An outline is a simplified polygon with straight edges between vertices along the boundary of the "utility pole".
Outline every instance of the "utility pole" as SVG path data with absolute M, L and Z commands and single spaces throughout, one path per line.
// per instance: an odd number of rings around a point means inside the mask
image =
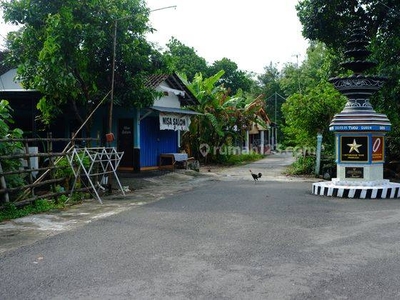
M 275 92 L 275 100 L 274 107 L 275 113 L 274 120 L 275 126 L 274 131 L 275 135 L 274 140 L 274 150 L 276 150 L 277 141 L 278 139 L 278 135 L 277 130 L 278 132 L 277 125 L 277 92 Z
M 287 99 L 281 95 L 277 92 L 275 91 L 273 95 L 274 97 L 274 121 L 275 127 L 274 127 L 272 136 L 273 140 L 272 146 L 275 150 L 278 139 L 277 119 L 277 112 L 278 98 L 285 101 Z M 273 97 L 271 96 L 266 99 L 270 99 Z
M 302 56 L 298 53 L 291 56 L 296 57 L 296 66 L 297 72 L 298 88 L 298 92 L 301 93 L 300 75 L 299 70 L 299 57 Z
M 127 15 L 129 16 L 122 17 L 114 20 L 113 46 L 112 61 L 112 67 L 111 86 L 110 99 L 109 114 L 108 127 L 109 133 L 106 134 L 106 140 L 109 145 L 107 146 L 111 147 L 111 145 L 114 140 L 114 136 L 112 132 L 113 115 L 114 93 L 115 78 L 116 60 L 117 33 L 118 22 L 127 19 L 131 19 L 136 17 L 136 15 Z M 107 179 L 107 184 L 109 188 L 109 192 L 112 192 L 112 177 L 110 173 Z M 175 4 L 174 6 L 168 6 L 155 9 L 149 11 L 150 13 L 156 11 L 173 8 L 177 9 Z M 110 165 L 107 170 L 110 171 Z
M 116 57 L 117 35 L 117 31 L 118 21 L 121 21 L 127 19 L 135 18 L 137 16 L 135 15 L 131 15 L 120 18 L 114 20 L 113 46 L 112 66 L 111 87 L 110 99 L 108 127 L 109 132 L 108 134 L 110 141 L 110 145 L 113 140 L 112 128 L 113 112 L 114 95 L 115 75 Z M 178 6 L 174 5 L 172 6 L 168 6 L 155 9 L 149 11 L 150 13 L 156 11 L 173 8 L 177 9 L 175 8 Z

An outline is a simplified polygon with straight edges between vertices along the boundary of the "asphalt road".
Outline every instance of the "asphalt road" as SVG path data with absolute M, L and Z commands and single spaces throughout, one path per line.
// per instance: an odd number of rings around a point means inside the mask
M 311 183 L 303 180 L 286 179 L 277 171 L 286 161 L 278 157 L 222 172 L 220 176 L 187 190 L 170 195 L 159 201 L 132 208 L 17 249 L 0 255 L 0 299 L 400 299 L 400 294 L 400 202 L 396 200 L 357 200 L 319 197 L 311 194 Z M 248 169 L 263 172 L 264 176 L 256 184 L 251 180 Z

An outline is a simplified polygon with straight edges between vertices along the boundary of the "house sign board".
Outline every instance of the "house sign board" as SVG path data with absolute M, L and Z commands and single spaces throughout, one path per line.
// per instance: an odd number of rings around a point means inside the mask
M 187 131 L 189 130 L 190 122 L 190 117 L 187 115 L 172 114 L 166 113 L 161 113 L 160 111 L 159 118 L 160 126 L 160 130 L 176 130 Z

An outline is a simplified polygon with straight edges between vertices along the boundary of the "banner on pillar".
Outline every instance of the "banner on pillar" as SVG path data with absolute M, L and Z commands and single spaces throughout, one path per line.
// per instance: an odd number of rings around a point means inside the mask
M 384 160 L 384 137 L 382 136 L 373 136 L 372 139 L 372 161 L 375 162 L 383 162 Z
M 170 114 L 166 113 L 162 113 L 160 112 L 159 116 L 160 126 L 160 130 L 176 130 L 187 131 L 189 130 L 190 122 L 190 118 L 188 115 Z

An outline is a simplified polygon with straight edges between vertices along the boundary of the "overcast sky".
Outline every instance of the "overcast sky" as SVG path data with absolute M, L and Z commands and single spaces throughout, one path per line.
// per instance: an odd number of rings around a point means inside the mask
M 151 41 L 155 42 L 164 47 L 172 35 L 187 46 L 194 48 L 198 55 L 206 59 L 209 64 L 225 57 L 237 63 L 241 70 L 262 73 L 266 65 L 279 63 L 278 69 L 288 62 L 295 63 L 304 59 L 308 44 L 301 34 L 302 28 L 297 16 L 295 8 L 298 0 L 248 0 L 244 1 L 228 0 L 146 0 L 150 10 L 173 5 L 177 5 L 177 9 L 168 9 L 151 12 L 150 18 L 152 26 L 158 31 L 147 38 Z
M 308 44 L 301 34 L 302 27 L 297 17 L 295 7 L 299 0 L 248 0 L 244 1 L 228 0 L 146 0 L 148 7 L 152 10 L 175 5 L 176 9 L 165 9 L 152 12 L 150 16 L 151 25 L 157 30 L 154 34 L 148 36 L 149 41 L 155 42 L 163 48 L 172 35 L 187 46 L 194 48 L 198 55 L 206 59 L 209 64 L 225 57 L 237 63 L 241 70 L 258 73 L 262 73 L 264 68 L 272 62 L 280 68 L 287 62 L 295 63 L 304 59 Z M 4 24 L 1 17 L 0 30 L 0 44 L 5 45 L 3 40 L 7 31 L 16 28 Z
M 7 32 L 10 31 L 16 30 L 18 28 L 15 26 L 9 25 L 4 23 L 2 16 L 2 11 L 0 8 L 0 48 L 3 49 L 4 47 L 4 41 L 6 37 Z

